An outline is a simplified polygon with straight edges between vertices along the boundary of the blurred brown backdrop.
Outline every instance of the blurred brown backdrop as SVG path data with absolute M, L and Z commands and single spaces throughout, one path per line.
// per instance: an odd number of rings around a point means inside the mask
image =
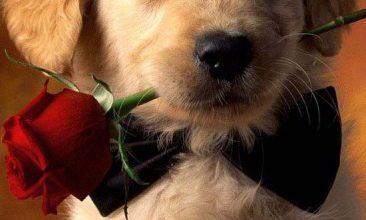
M 344 49 L 337 58 L 333 68 L 339 93 L 342 113 L 344 121 L 351 120 L 356 122 L 352 132 L 350 148 L 347 156 L 351 158 L 354 174 L 359 177 L 359 192 L 363 195 L 366 201 L 366 61 L 366 20 L 354 25 L 352 33 L 345 35 Z M 20 58 L 13 45 L 8 38 L 3 24 L 0 19 L 0 47 L 1 51 L 0 56 L 0 125 L 7 118 L 21 109 L 32 98 L 39 92 L 43 85 L 44 78 L 39 77 L 39 74 L 8 63 L 2 54 L 3 48 L 7 48 L 12 55 Z M 62 219 L 60 215 L 58 218 L 51 216 L 44 216 L 41 211 L 41 199 L 19 201 L 9 194 L 6 180 L 6 176 L 3 158 L 5 154 L 5 147 L 0 143 L 0 219 L 7 220 L 25 220 Z M 366 3 L 362 3 L 361 6 L 366 8 Z M 53 85 L 53 90 L 58 86 Z

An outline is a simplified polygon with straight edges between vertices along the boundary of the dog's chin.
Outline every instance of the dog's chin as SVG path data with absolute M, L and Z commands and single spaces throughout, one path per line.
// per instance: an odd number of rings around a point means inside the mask
M 215 112 L 229 112 L 232 114 L 239 114 L 246 109 L 251 108 L 260 103 L 253 103 L 253 101 L 247 98 L 240 97 L 234 96 L 221 96 L 219 97 L 215 97 L 204 99 L 198 97 L 196 98 L 191 98 L 190 100 L 183 103 L 171 103 L 172 106 L 179 108 L 188 112 L 194 112 L 196 111 L 208 113 Z
M 251 99 L 237 95 L 228 96 L 228 95 L 223 99 L 217 99 L 213 98 L 212 100 L 202 99 L 198 97 L 191 99 L 194 101 L 178 102 L 170 102 L 163 96 L 156 101 L 155 104 L 156 108 L 159 113 L 167 117 L 176 121 L 185 122 L 196 125 L 215 127 L 239 127 L 243 125 L 255 123 L 255 121 L 261 120 L 269 112 L 273 109 L 275 98 L 266 96 L 259 96 Z
M 270 94 L 263 92 L 255 92 L 254 90 L 245 88 L 234 88 L 236 89 L 224 90 L 216 90 L 210 94 L 206 93 L 204 97 L 201 92 L 186 92 L 181 94 L 182 100 L 174 100 L 167 98 L 165 98 L 163 94 L 162 98 L 165 99 L 168 104 L 174 107 L 188 112 L 203 111 L 207 114 L 211 112 L 222 112 L 222 114 L 228 113 L 236 115 L 237 114 L 241 114 L 249 109 L 261 108 L 261 106 L 266 105 L 269 100 L 273 100 L 275 96 L 274 94 Z M 190 94 L 189 96 L 185 94 Z M 255 90 L 257 91 L 261 89 Z

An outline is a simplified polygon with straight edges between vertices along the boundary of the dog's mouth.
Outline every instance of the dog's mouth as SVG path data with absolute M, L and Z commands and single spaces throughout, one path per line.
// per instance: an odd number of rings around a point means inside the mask
M 219 83 L 215 86 L 204 86 L 196 91 L 193 92 L 191 91 L 183 95 L 185 97 L 183 99 L 178 101 L 177 100 L 167 101 L 173 106 L 179 108 L 183 110 L 192 111 L 214 111 L 237 110 L 249 108 L 260 105 L 268 99 L 268 94 L 258 91 L 261 89 L 251 88 L 242 85 L 240 86 L 236 84 L 223 82 L 225 83 Z
M 253 101 L 251 99 L 246 96 L 235 93 L 237 92 L 230 91 L 220 90 L 208 97 L 191 97 L 191 100 L 187 102 L 185 106 L 189 108 L 191 107 L 195 108 L 204 109 L 220 109 L 231 108 L 250 105 L 249 104 Z
M 252 94 L 247 91 L 241 93 L 234 89 L 222 90 L 205 97 L 199 96 L 192 96 L 179 100 L 169 100 L 169 97 L 162 95 L 156 106 L 159 112 L 167 116 L 180 121 L 185 121 L 207 126 L 229 126 L 227 125 L 238 126 L 246 123 L 250 123 L 262 117 L 267 111 L 271 110 L 276 98 L 275 94 L 265 93 Z

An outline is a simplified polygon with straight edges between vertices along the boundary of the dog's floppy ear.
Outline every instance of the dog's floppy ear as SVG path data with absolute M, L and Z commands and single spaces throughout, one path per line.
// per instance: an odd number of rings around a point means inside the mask
M 306 29 L 310 30 L 331 20 L 338 16 L 347 14 L 354 10 L 356 6 L 356 0 L 304 0 L 306 9 Z M 313 38 L 313 42 L 314 42 L 318 50 L 325 56 L 332 56 L 337 54 L 341 47 L 342 35 L 344 28 L 340 28 L 320 35 L 321 39 L 317 38 Z
M 31 0 L 3 0 L 2 4 L 5 21 L 11 39 L 14 41 L 17 48 L 24 56 L 31 63 L 57 71 L 62 72 L 70 65 L 73 51 L 77 41 L 81 28 L 83 11 L 86 4 L 87 0 Z

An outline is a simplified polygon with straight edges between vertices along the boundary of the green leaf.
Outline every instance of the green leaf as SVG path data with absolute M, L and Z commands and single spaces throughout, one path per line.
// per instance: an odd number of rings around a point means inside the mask
M 118 123 L 114 121 L 113 125 L 116 130 L 117 128 L 118 134 L 118 139 L 116 140 L 118 144 L 119 155 L 122 163 L 122 170 L 125 171 L 128 176 L 129 177 L 134 181 L 140 185 L 147 185 L 150 183 L 147 183 L 140 179 L 139 175 L 138 174 L 134 169 L 130 167 L 128 160 L 127 152 L 126 147 L 124 142 L 125 140 L 124 132 L 122 126 Z
M 19 61 L 11 57 L 8 53 L 6 49 L 5 48 L 4 52 L 7 59 L 11 62 L 15 64 L 41 72 L 48 77 L 52 78 L 58 81 L 66 86 L 72 90 L 78 92 L 80 92 L 79 88 L 72 82 L 65 78 L 62 74 L 48 70 L 30 63 L 27 63 Z
M 103 109 L 106 114 L 112 107 L 113 103 L 114 100 L 113 95 L 108 85 L 104 82 L 98 79 L 93 75 L 92 76 L 93 80 L 97 83 L 92 92 L 92 96 L 97 100 Z

